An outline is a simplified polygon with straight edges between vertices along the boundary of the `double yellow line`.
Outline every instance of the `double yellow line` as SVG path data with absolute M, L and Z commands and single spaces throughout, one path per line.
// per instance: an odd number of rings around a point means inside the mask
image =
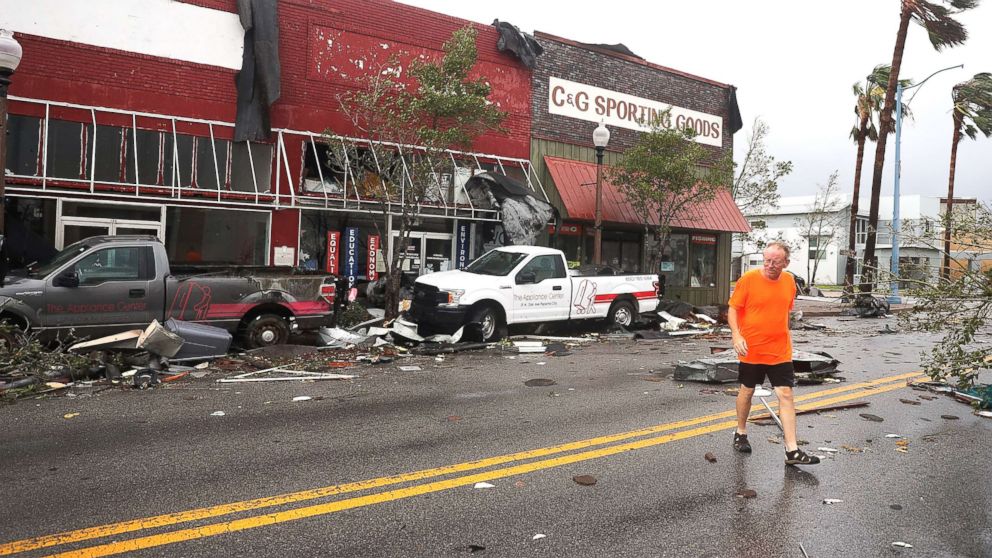
M 61 557 L 89 557 L 106 556 L 317 516 L 474 484 L 478 482 L 509 477 L 659 445 L 736 427 L 735 411 L 723 412 L 622 433 L 430 469 L 390 476 L 144 518 L 26 539 L 0 544 L 0 556 L 90 540 L 307 501 L 348 493 L 477 470 L 559 454 L 564 455 L 432 482 L 324 503 L 103 544 L 56 554 Z M 796 403 L 816 400 L 796 407 L 801 410 L 826 406 L 903 388 L 908 380 L 920 378 L 920 371 L 813 392 L 795 397 Z M 565 453 L 677 430 L 671 433 L 576 453 Z M 729 418 L 733 419 L 688 429 L 682 429 Z

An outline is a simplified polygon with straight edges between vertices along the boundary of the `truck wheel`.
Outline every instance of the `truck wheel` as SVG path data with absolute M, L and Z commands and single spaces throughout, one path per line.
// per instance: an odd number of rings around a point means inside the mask
M 634 321 L 636 315 L 634 307 L 629 301 L 622 300 L 614 303 L 610 308 L 607 319 L 609 323 L 625 327 L 629 327 Z
M 246 326 L 243 335 L 245 344 L 249 348 L 257 348 L 286 343 L 288 340 L 290 332 L 289 326 L 283 317 L 273 314 L 262 314 L 249 322 Z
M 470 318 L 470 322 L 480 324 L 481 333 L 483 342 L 495 341 L 505 336 L 506 332 L 506 327 L 498 310 L 491 306 L 481 306 L 474 310 Z

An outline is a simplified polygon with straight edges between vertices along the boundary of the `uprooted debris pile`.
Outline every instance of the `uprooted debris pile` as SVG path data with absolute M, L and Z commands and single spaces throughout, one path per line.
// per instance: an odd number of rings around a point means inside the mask
M 692 381 L 710 383 L 724 383 L 737 381 L 739 361 L 736 352 L 731 349 L 689 362 L 680 361 L 676 367 L 673 379 L 677 381 Z M 836 377 L 839 361 L 826 352 L 808 352 L 793 350 L 793 359 L 796 381 L 801 385 L 843 382 L 842 377 Z
M 992 384 L 979 384 L 964 388 L 953 386 L 945 382 L 933 381 L 910 382 L 910 387 L 919 391 L 929 391 L 948 395 L 960 402 L 969 404 L 976 409 L 977 414 L 984 417 L 990 417 L 987 413 L 992 407 Z
M 880 317 L 884 317 L 890 313 L 890 307 L 889 303 L 885 298 L 873 296 L 868 294 L 861 294 L 855 297 L 851 308 L 844 311 L 843 315 L 851 315 L 863 318 Z

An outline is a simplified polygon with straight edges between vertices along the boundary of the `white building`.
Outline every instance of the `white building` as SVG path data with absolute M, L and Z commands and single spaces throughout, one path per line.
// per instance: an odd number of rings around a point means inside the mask
M 789 271 L 810 282 L 815 259 L 819 258 L 815 273 L 814 284 L 843 285 L 847 258 L 844 254 L 847 250 L 851 193 L 841 193 L 821 206 L 829 209 L 817 223 L 811 223 L 811 215 L 815 215 L 816 195 L 781 197 L 777 208 L 765 213 L 745 215 L 755 231 L 745 243 L 736 238 L 733 248 L 735 278 L 747 270 L 761 267 L 763 258 L 759 244 L 773 240 L 784 240 L 792 249 Z M 901 197 L 900 210 L 901 231 L 899 256 L 902 276 L 923 279 L 936 276 L 940 263 L 940 232 L 941 198 L 918 195 L 905 195 Z M 880 266 L 887 270 L 891 266 L 893 197 L 887 196 L 880 199 L 876 253 Z M 857 263 L 855 281 L 859 281 L 861 260 L 866 239 L 869 208 L 866 200 L 860 203 L 856 228 L 856 245 Z

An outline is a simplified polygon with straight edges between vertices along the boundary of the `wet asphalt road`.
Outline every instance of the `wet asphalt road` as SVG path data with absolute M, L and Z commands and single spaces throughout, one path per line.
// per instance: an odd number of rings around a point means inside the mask
M 803 556 L 800 543 L 808 556 L 992 556 L 991 420 L 972 415 L 969 407 L 944 396 L 910 390 L 901 380 L 878 381 L 872 390 L 854 385 L 919 370 L 919 355 L 932 341 L 921 334 L 877 335 L 885 320 L 820 319 L 830 330 L 795 332 L 796 348 L 828 351 L 841 360 L 845 384 L 797 388 L 797 396 L 854 387 L 818 398 L 843 397 L 871 402 L 869 407 L 799 417 L 799 436 L 812 448 L 838 448 L 818 466 L 786 468 L 776 426 L 750 426 L 753 455 L 733 454 L 727 417 L 708 417 L 733 410 L 734 397 L 719 392 L 727 387 L 675 382 L 667 377 L 676 360 L 708 355 L 710 346 L 729 347 L 729 339 L 594 343 L 561 357 L 485 352 L 408 359 L 424 370 L 402 373 L 393 365 L 357 368 L 354 382 L 216 385 L 216 375 L 148 391 L 106 391 L 93 396 L 26 401 L 0 407 L 0 555 L 33 556 L 80 551 L 79 556 L 124 552 L 141 556 Z M 560 448 L 474 464 L 469 462 L 700 418 L 710 418 L 578 447 Z M 56 545 L 19 552 L 32 544 L 8 542 L 97 526 L 110 526 L 96 533 L 71 535 Z M 131 524 L 122 522 L 234 503 L 235 508 Z M 243 502 L 299 492 L 294 502 Z M 526 387 L 524 380 L 550 378 L 555 386 Z M 891 432 L 908 441 L 907 453 L 899 453 Z M 593 475 L 594 487 L 573 482 L 576 475 Z M 744 488 L 758 493 L 752 500 L 736 496 Z M 884 422 L 864 420 L 859 413 L 877 414 Z M 912 549 L 893 548 L 894 541 L 910 542 Z M 316 398 L 306 402 L 290 401 L 301 394 Z M 472 488 L 481 479 L 495 487 Z

